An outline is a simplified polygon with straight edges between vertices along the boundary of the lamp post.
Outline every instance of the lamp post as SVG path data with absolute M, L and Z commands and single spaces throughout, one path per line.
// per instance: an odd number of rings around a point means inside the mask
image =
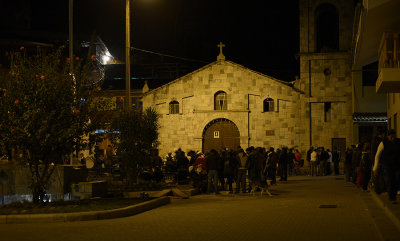
M 125 70 L 126 90 L 126 99 L 127 99 L 126 104 L 126 108 L 128 111 L 130 107 L 131 109 L 132 104 L 131 95 L 130 88 L 131 90 L 130 83 L 130 78 L 131 80 L 130 73 L 130 0 L 126 0 L 126 35 L 125 54 L 125 65 L 126 63 Z
M 73 73 L 73 0 L 69 0 L 69 48 L 70 66 L 70 73 Z

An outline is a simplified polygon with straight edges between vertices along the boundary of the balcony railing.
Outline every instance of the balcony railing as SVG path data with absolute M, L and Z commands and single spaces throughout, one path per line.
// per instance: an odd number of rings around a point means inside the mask
M 379 48 L 379 52 L 378 53 L 379 57 L 379 61 L 378 70 L 380 74 L 380 72 L 382 68 L 400 68 L 400 50 L 399 46 L 400 42 L 399 43 L 400 30 L 395 30 L 397 31 L 385 31 L 383 34 Z

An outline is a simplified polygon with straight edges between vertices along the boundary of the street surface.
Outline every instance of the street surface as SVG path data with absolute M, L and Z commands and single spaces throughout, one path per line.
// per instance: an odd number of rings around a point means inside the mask
M 107 220 L 62 223 L 30 224 L 8 224 L 0 225 L 1 241 L 12 240 L 18 241 L 29 240 L 88 240 L 92 241 L 111 240 L 172 240 L 199 240 L 203 241 L 226 240 L 271 240 L 275 241 L 306 240 L 342 241 L 400 240 L 400 233 L 374 201 L 369 193 L 363 192 L 352 184 L 344 182 L 343 177 L 333 177 L 289 177 L 288 183 L 279 183 L 271 188 L 272 197 L 264 196 L 260 197 L 260 192 L 253 196 L 243 194 L 237 195 L 229 195 L 225 192 L 221 195 L 200 195 L 185 199 L 173 199 L 171 204 L 131 217 Z M 320 208 L 321 204 L 328 208 Z

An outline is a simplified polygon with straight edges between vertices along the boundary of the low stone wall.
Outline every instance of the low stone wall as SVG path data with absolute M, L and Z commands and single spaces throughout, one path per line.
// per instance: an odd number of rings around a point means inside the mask
M 0 204 L 8 204 L 13 202 L 32 201 L 32 193 L 30 188 L 31 182 L 31 174 L 28 166 L 10 163 L 0 165 Z M 71 183 L 86 181 L 87 177 L 87 170 L 81 168 L 76 166 L 66 165 L 57 165 L 49 182 L 48 194 L 45 196 L 49 200 L 69 200 L 71 191 Z

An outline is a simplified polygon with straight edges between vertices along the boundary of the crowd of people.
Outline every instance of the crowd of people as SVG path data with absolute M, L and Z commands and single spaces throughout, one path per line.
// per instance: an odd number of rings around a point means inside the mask
M 261 147 L 250 147 L 245 150 L 239 147 L 235 150 L 225 148 L 218 151 L 213 149 L 204 154 L 200 152 L 190 151 L 186 154 L 180 149 L 176 150 L 174 155 L 170 152 L 165 158 L 163 168 L 164 174 L 168 176 L 172 173 L 175 177 L 177 182 L 180 183 L 187 181 L 203 192 L 212 193 L 218 193 L 222 190 L 238 193 L 240 192 L 244 193 L 257 190 L 267 190 L 267 180 L 270 180 L 271 185 L 276 184 L 277 174 L 280 178 L 280 181 L 287 181 L 288 175 L 300 175 L 300 168 L 304 163 L 298 150 L 290 149 L 286 147 L 276 150 L 272 147 L 268 150 Z M 235 183 L 235 191 L 233 188 Z
M 339 169 L 339 163 L 341 159 L 341 153 L 336 146 L 333 151 L 331 151 L 322 147 L 317 148 L 313 146 L 307 151 L 307 160 L 309 163 L 309 174 L 312 176 L 318 176 L 322 175 L 324 176 L 332 174 L 332 163 L 333 165 L 333 172 L 336 176 L 340 174 Z
M 141 173 L 143 178 L 148 180 L 152 179 L 158 182 L 168 180 L 181 184 L 191 184 L 202 192 L 218 194 L 222 189 L 232 193 L 247 192 L 268 189 L 268 179 L 270 185 L 276 184 L 278 176 L 280 181 L 287 181 L 288 176 L 295 175 L 324 176 L 345 174 L 345 181 L 352 182 L 358 187 L 367 192 L 371 189 L 378 193 L 387 191 L 390 201 L 395 203 L 398 189 L 400 188 L 400 140 L 396 138 L 395 130 L 390 130 L 387 135 L 382 131 L 370 142 L 361 143 L 350 147 L 343 153 L 335 146 L 332 151 L 323 147 L 311 147 L 306 153 L 307 166 L 303 168 L 304 162 L 300 153 L 297 149 L 284 147 L 276 150 L 272 147 L 268 149 L 250 146 L 244 151 L 240 146 L 235 150 L 225 148 L 221 150 L 213 149 L 206 153 L 202 153 L 198 151 L 190 151 L 186 153 L 180 149 L 170 153 L 164 158 L 160 157 L 156 151 L 153 156 L 150 167 Z M 340 161 L 344 162 L 344 173 L 340 172 Z
M 345 155 L 345 175 L 346 181 L 353 183 L 367 192 L 371 189 L 378 193 L 387 192 L 390 201 L 393 203 L 397 203 L 397 193 L 400 187 L 400 140 L 396 136 L 395 130 L 389 130 L 386 136 L 384 131 L 380 131 L 372 142 L 359 143 L 358 145 L 347 148 Z

